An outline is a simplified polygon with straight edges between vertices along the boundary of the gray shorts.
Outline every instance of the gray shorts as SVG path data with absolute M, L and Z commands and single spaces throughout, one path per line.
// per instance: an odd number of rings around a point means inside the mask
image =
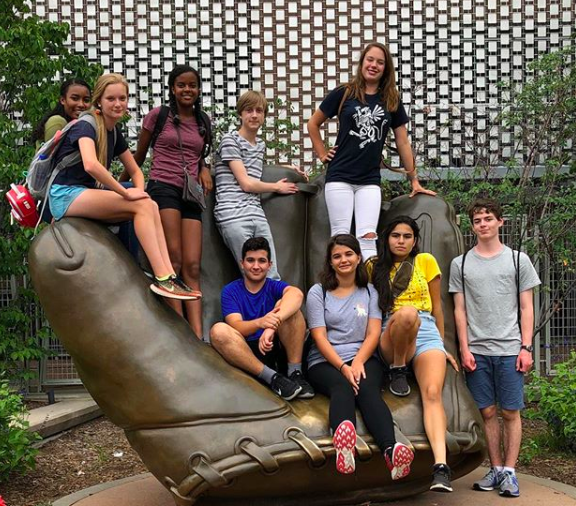
M 272 234 L 268 222 L 264 220 L 257 220 L 249 219 L 245 221 L 235 221 L 231 223 L 217 223 L 217 226 L 224 241 L 238 263 L 242 262 L 242 248 L 244 243 L 249 239 L 255 237 L 264 237 L 270 244 L 272 265 L 268 275 L 269 278 L 277 280 L 281 279 L 277 269 L 276 256 Z

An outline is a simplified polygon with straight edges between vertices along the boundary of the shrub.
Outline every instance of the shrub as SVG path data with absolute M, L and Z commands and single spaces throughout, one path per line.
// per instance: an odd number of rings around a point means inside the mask
M 6 481 L 11 472 L 23 473 L 34 468 L 37 450 L 32 448 L 31 444 L 41 438 L 36 434 L 28 431 L 29 424 L 24 417 L 26 410 L 20 396 L 10 391 L 7 379 L 0 379 L 0 483 Z
M 11 183 L 23 180 L 25 170 L 34 153 L 34 147 L 30 143 L 31 126 L 36 124 L 44 114 L 52 109 L 57 102 L 60 81 L 72 76 L 83 78 L 92 83 L 102 71 L 100 66 L 90 65 L 82 55 L 75 54 L 66 47 L 71 27 L 67 24 L 44 20 L 31 13 L 30 3 L 25 0 L 0 0 L 0 106 L 0 259 L 0 280 L 15 275 L 19 281 L 28 271 L 24 261 L 33 233 L 10 224 L 9 209 L 3 194 Z M 6 372 L 6 378 L 24 385 L 31 375 L 27 368 L 30 361 L 38 359 L 45 351 L 32 331 L 30 305 L 34 300 L 34 294 L 19 284 L 8 304 L 0 308 L 0 371 Z
M 538 402 L 538 408 L 532 415 L 545 421 L 548 425 L 552 434 L 557 441 L 560 447 L 576 452 L 576 352 L 572 351 L 569 360 L 556 366 L 556 375 L 549 377 L 540 376 L 534 372 L 526 391 L 528 400 Z

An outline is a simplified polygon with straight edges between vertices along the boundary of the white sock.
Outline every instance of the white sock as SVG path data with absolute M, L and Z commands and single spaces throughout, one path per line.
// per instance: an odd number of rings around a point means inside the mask
M 493 466 L 494 469 L 499 473 L 503 472 L 504 468 L 503 466 Z
M 508 467 L 504 466 L 503 469 L 504 472 L 507 472 L 515 476 L 515 468 L 511 467 Z

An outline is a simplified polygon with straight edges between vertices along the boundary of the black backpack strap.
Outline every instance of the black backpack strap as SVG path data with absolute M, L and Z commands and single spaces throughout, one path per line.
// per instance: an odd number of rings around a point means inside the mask
M 165 105 L 161 105 L 159 113 L 155 125 L 154 130 L 151 137 L 150 146 L 153 149 L 156 142 L 166 123 L 168 116 L 170 112 L 170 108 Z
M 515 270 L 516 291 L 517 301 L 517 315 L 518 327 L 521 335 L 522 332 L 521 323 L 521 318 L 522 310 L 521 312 L 520 291 L 520 249 L 517 251 L 517 260 L 514 255 L 514 250 L 511 249 L 512 254 L 512 258 Z
M 202 149 L 201 158 L 206 158 L 209 154 L 211 150 L 211 146 L 209 142 L 206 142 L 206 139 L 212 139 L 212 129 L 210 117 L 202 110 L 201 113 L 201 118 L 204 125 L 199 125 L 199 127 L 205 128 L 207 135 L 201 134 L 204 140 L 204 144 Z

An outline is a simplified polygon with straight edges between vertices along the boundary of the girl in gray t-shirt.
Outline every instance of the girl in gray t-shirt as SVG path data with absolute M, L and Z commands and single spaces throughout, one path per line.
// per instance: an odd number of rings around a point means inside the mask
M 337 454 L 336 461 L 337 470 L 345 475 L 355 471 L 356 418 L 355 409 L 357 405 L 369 431 L 383 453 L 393 479 L 400 479 L 408 475 L 414 455 L 408 447 L 395 441 L 392 415 L 380 392 L 384 372 L 380 363 L 374 356 L 381 328 L 381 313 L 378 306 L 378 297 L 372 285 L 368 284 L 368 276 L 362 260 L 359 242 L 354 236 L 347 234 L 333 236 L 328 245 L 324 269 L 320 276 L 321 282 L 310 289 L 307 300 L 307 314 L 309 326 L 314 343 L 308 358 L 309 364 L 309 378 L 315 389 L 330 398 L 329 421 Z

